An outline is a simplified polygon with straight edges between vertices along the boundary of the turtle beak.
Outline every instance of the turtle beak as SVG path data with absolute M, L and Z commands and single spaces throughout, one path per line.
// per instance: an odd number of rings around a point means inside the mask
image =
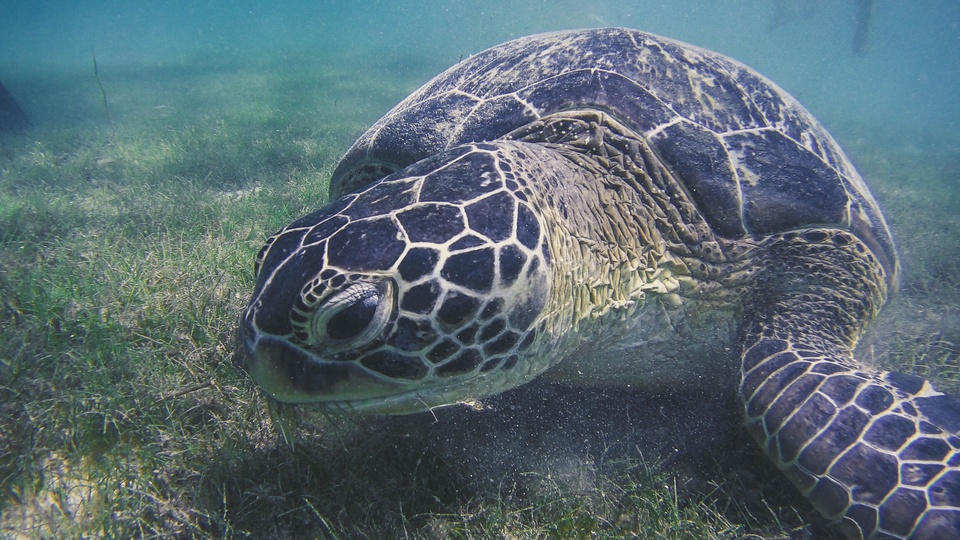
M 333 403 L 360 399 L 373 400 L 401 392 L 407 388 L 398 388 L 397 384 L 374 376 L 351 362 L 326 361 L 300 348 L 283 337 L 258 331 L 253 324 L 254 311 L 251 307 L 242 317 L 237 334 L 235 364 L 248 373 L 263 391 L 277 401 L 288 403 Z
M 246 309 L 240 320 L 236 334 L 234 364 L 241 369 L 249 374 L 257 384 L 269 395 L 277 400 L 285 402 L 302 400 L 291 400 L 291 388 L 293 381 L 289 381 L 285 384 L 281 375 L 284 371 L 276 363 L 280 356 L 287 356 L 296 351 L 292 350 L 281 355 L 276 344 L 271 347 L 270 343 L 279 341 L 276 337 L 262 335 L 253 324 L 255 310 L 252 306 Z M 273 355 L 267 352 L 273 350 Z
M 246 309 L 240 319 L 240 323 L 237 328 L 234 343 L 234 353 L 232 361 L 234 366 L 248 373 L 250 373 L 255 363 L 254 346 L 256 332 L 252 324 L 251 310 Z

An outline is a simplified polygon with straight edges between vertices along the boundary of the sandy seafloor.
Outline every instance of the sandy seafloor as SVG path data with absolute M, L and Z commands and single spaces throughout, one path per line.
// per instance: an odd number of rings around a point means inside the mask
M 33 139 L 109 141 L 111 131 L 146 145 L 163 143 L 163 133 L 184 126 L 213 134 L 223 126 L 196 123 L 196 118 L 239 122 L 247 129 L 258 129 L 256 117 L 271 131 L 295 124 L 299 141 L 315 137 L 331 150 L 310 154 L 314 169 L 329 172 L 337 156 L 368 125 L 415 88 L 462 57 L 509 38 L 545 30 L 604 25 L 628 26 L 656 32 L 724 52 L 758 69 L 800 99 L 830 130 L 859 168 L 885 212 L 898 245 L 903 267 L 902 286 L 860 346 L 861 356 L 890 369 L 910 356 L 908 370 L 936 379 L 949 392 L 960 389 L 960 81 L 960 10 L 954 2 L 877 2 L 874 9 L 867 49 L 859 56 L 850 46 L 855 26 L 853 2 L 597 2 L 586 8 L 577 2 L 372 2 L 360 8 L 337 2 L 211 2 L 196 8 L 188 2 L 146 6 L 115 2 L 83 2 L 65 9 L 57 2 L 7 2 L 0 10 L 0 79 L 18 99 L 34 124 L 28 132 L 0 140 L 0 190 L 10 196 L 19 180 L 9 175 L 18 152 L 28 152 Z M 350 422 L 342 439 L 351 443 L 387 431 L 406 448 L 431 445 L 444 462 L 443 469 L 473 490 L 496 492 L 506 483 L 523 484 L 528 491 L 559 483 L 576 492 L 596 482 L 597 462 L 626 455 L 672 464 L 693 487 L 718 480 L 703 476 L 695 465 L 748 444 L 728 401 L 671 393 L 640 397 L 618 390 L 569 390 L 538 384 L 489 401 L 486 413 L 443 409 L 437 415 Z M 222 193 L 243 193 L 269 182 L 247 171 L 209 171 L 222 180 Z M 791 487 L 771 468 L 761 465 L 746 483 L 774 498 Z M 23 508 L 4 502 L 3 534 L 18 536 L 16 528 L 33 522 L 11 518 Z M 747 474 L 744 463 L 764 458 L 749 450 L 722 469 Z M 238 468 L 271 464 L 269 456 L 251 455 Z M 93 73 L 94 56 L 109 109 Z M 52 187 L 61 182 L 54 167 L 46 180 Z M 109 163 L 91 163 L 91 177 Z M 303 159 L 280 152 L 275 160 Z

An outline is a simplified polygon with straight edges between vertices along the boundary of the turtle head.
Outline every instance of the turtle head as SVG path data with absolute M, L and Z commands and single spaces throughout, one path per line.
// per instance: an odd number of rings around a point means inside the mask
M 544 369 L 526 358 L 548 297 L 550 286 L 549 258 L 541 220 L 496 147 L 479 146 L 453 150 L 413 165 L 296 221 L 273 235 L 256 257 L 257 289 L 241 318 L 239 345 L 245 368 L 269 395 L 282 402 L 315 403 L 326 409 L 376 413 L 403 413 L 483 397 L 525 382 Z

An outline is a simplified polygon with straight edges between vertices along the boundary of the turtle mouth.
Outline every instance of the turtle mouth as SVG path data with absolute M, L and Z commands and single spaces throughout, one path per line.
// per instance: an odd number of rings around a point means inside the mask
M 454 389 L 432 388 L 430 389 L 410 390 L 405 392 L 372 398 L 313 402 L 309 406 L 317 410 L 342 414 L 373 415 L 400 415 L 413 414 L 444 407 L 449 407 L 461 405 L 475 407 L 472 400 L 460 399 L 456 398 Z
M 309 353 L 283 337 L 258 332 L 243 321 L 237 335 L 237 363 L 270 398 L 286 403 L 302 405 L 330 412 L 348 414 L 384 414 L 391 415 L 410 414 L 465 402 L 464 389 L 471 386 L 469 382 L 460 380 L 441 385 L 417 384 L 378 376 L 349 361 L 328 361 Z M 479 392 L 485 396 L 494 392 Z

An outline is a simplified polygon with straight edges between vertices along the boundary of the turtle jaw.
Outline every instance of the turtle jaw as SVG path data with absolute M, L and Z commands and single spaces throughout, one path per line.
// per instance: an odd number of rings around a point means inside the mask
M 377 397 L 345 400 L 312 402 L 310 405 L 321 411 L 342 414 L 371 415 L 403 415 L 419 413 L 439 408 L 462 405 L 475 408 L 477 399 L 500 392 L 492 390 L 477 398 L 462 398 L 463 389 L 461 385 L 452 385 L 448 387 L 432 387 L 412 389 L 399 393 Z
M 241 364 L 261 389 L 272 398 L 281 402 L 301 404 L 346 402 L 372 400 L 395 394 L 404 390 L 401 385 L 378 378 L 350 362 L 326 361 L 307 352 L 283 338 L 262 333 L 242 323 L 238 338 Z
M 416 413 L 439 407 L 464 403 L 502 391 L 497 382 L 458 379 L 443 385 L 426 385 L 380 378 L 351 362 L 327 361 L 305 351 L 281 337 L 260 333 L 243 321 L 238 332 L 238 363 L 270 398 L 285 403 L 311 406 L 334 413 L 399 415 Z

